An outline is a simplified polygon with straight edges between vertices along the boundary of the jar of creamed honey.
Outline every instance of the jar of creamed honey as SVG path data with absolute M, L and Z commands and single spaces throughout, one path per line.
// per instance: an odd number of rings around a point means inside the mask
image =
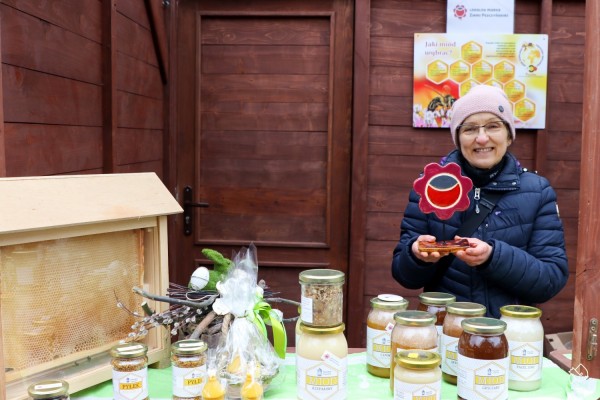
M 441 368 L 443 381 L 456 385 L 457 368 L 458 344 L 459 338 L 463 331 L 461 323 L 465 318 L 480 317 L 485 316 L 486 307 L 480 304 L 469 302 L 455 302 L 447 306 L 447 313 L 444 321 L 441 341 L 440 352 L 442 360 Z
M 394 400 L 415 399 L 414 393 L 418 393 L 418 399 L 424 399 L 439 400 L 441 395 L 441 372 L 439 367 L 441 359 L 439 354 L 433 352 L 420 350 L 402 350 L 395 355 L 394 388 Z
M 500 308 L 501 318 L 508 325 L 505 334 L 509 343 L 510 353 L 509 389 L 521 391 L 529 391 L 536 390 L 541 387 L 542 379 L 543 347 L 544 333 L 544 329 L 540 319 L 542 311 L 536 307 L 521 305 L 508 305 Z
M 504 400 L 508 399 L 509 344 L 504 334 L 506 327 L 506 322 L 497 319 L 482 317 L 464 319 L 461 323 L 463 331 L 458 341 L 458 358 L 457 393 L 460 400 L 477 400 L 482 398 Z
M 395 324 L 391 334 L 391 350 L 392 358 L 390 362 L 395 363 L 394 358 L 396 353 L 400 350 L 410 350 L 414 349 L 421 350 L 427 350 L 437 352 L 437 346 L 438 342 L 437 335 L 437 331 L 434 325 L 436 318 L 433 314 L 424 311 L 412 310 L 407 310 L 395 313 L 394 318 Z M 393 378 L 395 365 L 393 363 L 390 370 L 390 387 L 393 393 L 394 376 Z
M 391 355 L 391 332 L 394 326 L 394 313 L 405 310 L 408 306 L 408 301 L 401 296 L 390 294 L 381 294 L 376 297 L 371 299 L 371 308 L 367 318 L 367 342 L 366 349 L 367 371 L 373 375 L 386 378 L 390 377 Z

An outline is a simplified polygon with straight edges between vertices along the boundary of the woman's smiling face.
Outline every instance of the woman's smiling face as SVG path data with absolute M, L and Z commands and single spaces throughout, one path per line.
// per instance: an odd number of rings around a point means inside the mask
M 460 150 L 467 161 L 474 167 L 482 169 L 488 169 L 499 163 L 507 151 L 512 142 L 509 129 L 506 123 L 501 118 L 491 113 L 486 112 L 482 113 L 477 113 L 467 117 L 457 129 L 457 139 L 460 145 Z

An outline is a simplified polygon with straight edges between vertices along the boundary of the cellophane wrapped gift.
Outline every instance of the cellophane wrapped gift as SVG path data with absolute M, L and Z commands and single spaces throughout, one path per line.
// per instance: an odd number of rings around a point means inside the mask
M 222 335 L 216 351 L 217 355 L 217 367 L 221 376 L 228 381 L 228 398 L 240 398 L 240 390 L 245 380 L 247 371 L 250 365 L 254 365 L 257 371 L 252 371 L 266 390 L 279 372 L 282 359 L 278 355 L 264 332 L 264 322 L 257 308 L 257 304 L 266 304 L 262 298 L 263 289 L 257 285 L 258 266 L 256 256 L 256 248 L 252 243 L 248 248 L 244 248 L 232 258 L 234 264 L 225 279 L 217 284 L 217 289 L 220 295 L 213 305 L 213 310 L 218 314 L 224 315 L 228 313 L 232 314 L 234 318 L 226 335 Z

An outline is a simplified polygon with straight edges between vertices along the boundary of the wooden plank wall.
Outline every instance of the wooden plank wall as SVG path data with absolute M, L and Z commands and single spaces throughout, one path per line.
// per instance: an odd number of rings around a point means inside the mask
M 3 147 L 5 151 L 0 153 L 5 176 L 20 176 L 122 172 L 155 172 L 161 177 L 164 171 L 165 97 L 146 6 L 142 1 L 116 0 L 87 0 L 52 2 L 0 0 L 0 24 L 4 125 Z
M 368 74 L 368 121 L 365 125 L 367 148 L 365 157 L 366 176 L 362 185 L 366 186 L 364 257 L 363 321 L 366 321 L 370 298 L 380 293 L 398 293 L 408 298 L 413 309 L 418 303 L 418 291 L 405 289 L 391 279 L 390 267 L 392 251 L 399 237 L 399 227 L 412 183 L 426 163 L 438 161 L 452 146 L 448 129 L 412 129 L 412 100 L 413 34 L 419 32 L 445 32 L 446 2 L 438 0 L 371 0 L 369 9 L 362 13 L 357 10 L 357 52 L 367 49 L 369 62 L 363 66 L 355 61 L 355 82 L 363 81 L 361 73 Z M 545 170 L 539 172 L 549 178 L 558 193 L 559 205 L 565 228 L 571 275 L 567 286 L 556 298 L 541 306 L 544 312 L 543 321 L 546 332 L 571 331 L 572 327 L 578 215 L 579 172 L 581 144 L 585 1 L 558 0 L 548 1 L 516 0 L 515 33 L 542 33 L 542 26 L 550 27 L 548 109 L 547 131 L 518 130 L 516 143 L 511 149 L 526 167 L 534 170 L 542 164 Z M 360 16 L 370 15 L 370 36 L 368 46 L 361 42 L 360 27 L 365 25 Z M 552 21 L 542 20 L 542 8 L 548 6 L 552 13 L 547 16 Z M 355 135 L 360 132 L 361 117 L 355 114 Z M 359 98 L 360 88 L 355 87 L 355 107 Z M 356 198 L 352 207 L 361 207 L 360 198 Z M 537 135 L 545 135 L 545 140 L 538 140 Z M 364 332 L 359 343 L 364 344 Z

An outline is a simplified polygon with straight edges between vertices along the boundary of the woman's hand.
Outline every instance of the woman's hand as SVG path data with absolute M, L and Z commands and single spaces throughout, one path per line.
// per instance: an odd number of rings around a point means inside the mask
M 415 258 L 416 258 L 424 262 L 434 263 L 440 260 L 440 259 L 445 256 L 449 253 L 441 253 L 436 251 L 434 252 L 420 252 L 418 249 L 418 242 L 423 241 L 428 242 L 432 242 L 436 241 L 436 237 L 429 235 L 420 235 L 417 240 L 413 242 L 411 249 Z
M 493 249 L 488 243 L 480 240 L 476 238 L 467 238 L 471 247 L 465 250 L 461 250 L 455 253 L 456 257 L 464 262 L 471 267 L 475 267 L 480 265 L 484 263 L 488 260 L 492 253 Z M 457 235 L 455 238 L 460 239 Z

